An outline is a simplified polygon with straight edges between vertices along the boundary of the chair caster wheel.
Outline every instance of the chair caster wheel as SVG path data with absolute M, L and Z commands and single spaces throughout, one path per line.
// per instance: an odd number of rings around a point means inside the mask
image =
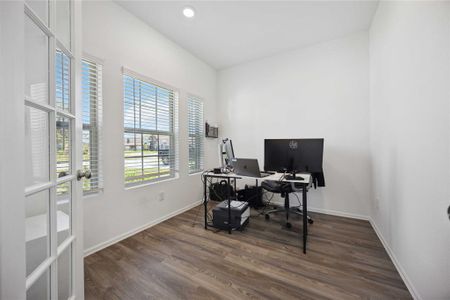
M 291 227 L 292 229 L 292 224 L 288 222 L 286 223 L 286 227 L 290 229 Z
M 265 216 L 265 220 L 270 220 L 270 217 L 267 213 Z
M 308 219 L 308 223 L 310 224 L 313 224 L 314 222 L 314 220 L 312 219 Z

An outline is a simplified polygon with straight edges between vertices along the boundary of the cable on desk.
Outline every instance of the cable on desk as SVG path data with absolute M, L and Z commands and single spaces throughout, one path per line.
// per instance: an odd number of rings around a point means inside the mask
M 282 183 L 284 180 L 287 174 L 288 173 L 284 172 L 277 181 L 280 183 Z

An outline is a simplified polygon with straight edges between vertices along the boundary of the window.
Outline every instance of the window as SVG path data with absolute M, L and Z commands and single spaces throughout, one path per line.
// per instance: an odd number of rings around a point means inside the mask
M 82 60 L 82 90 L 83 112 L 82 116 L 83 128 L 82 138 L 83 148 L 83 168 L 91 171 L 92 177 L 83 181 L 83 188 L 84 194 L 88 194 L 98 192 L 102 187 L 101 159 L 101 132 L 100 132 L 102 121 L 102 65 L 89 60 Z
M 176 137 L 177 127 L 177 104 L 175 91 L 169 88 L 147 82 L 130 75 L 123 74 L 124 100 L 124 174 L 126 187 L 148 182 L 157 181 L 175 177 L 177 173 L 177 141 Z
M 199 98 L 192 96 L 188 96 L 188 126 L 189 138 L 188 142 L 189 146 L 189 174 L 199 172 L 203 170 L 204 152 L 204 134 L 203 127 L 204 129 L 203 114 L 203 102 Z

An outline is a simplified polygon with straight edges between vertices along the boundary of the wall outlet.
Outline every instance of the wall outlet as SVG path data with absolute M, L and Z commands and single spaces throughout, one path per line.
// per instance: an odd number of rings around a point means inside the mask
M 158 196 L 158 200 L 160 201 L 164 201 L 165 199 L 165 193 L 163 192 L 159 192 Z

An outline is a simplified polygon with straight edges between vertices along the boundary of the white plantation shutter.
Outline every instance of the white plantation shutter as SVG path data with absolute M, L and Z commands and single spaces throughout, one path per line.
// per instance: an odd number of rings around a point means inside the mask
M 103 186 L 101 162 L 101 144 L 102 106 L 102 65 L 89 60 L 82 60 L 82 88 L 83 110 L 82 118 L 83 122 L 83 133 L 82 137 L 83 147 L 83 168 L 92 170 L 92 178 L 83 181 L 83 190 L 85 194 L 98 192 Z
M 125 185 L 130 186 L 147 182 L 157 181 L 175 177 L 178 171 L 178 149 L 176 133 L 178 132 L 178 111 L 176 93 L 173 89 L 138 78 L 133 74 L 124 73 L 123 77 L 124 99 L 124 169 Z
M 198 98 L 194 96 L 188 96 L 188 126 L 189 138 L 188 142 L 189 150 L 189 172 L 190 174 L 202 171 L 204 167 L 204 135 L 203 106 L 203 102 Z

